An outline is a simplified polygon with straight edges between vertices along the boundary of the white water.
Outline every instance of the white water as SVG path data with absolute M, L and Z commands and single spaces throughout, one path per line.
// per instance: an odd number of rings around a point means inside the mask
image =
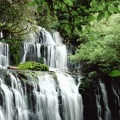
M 98 120 L 102 120 L 102 113 L 101 115 L 102 111 L 101 104 L 100 105 L 100 100 L 101 96 L 99 92 L 99 88 L 98 90 L 98 94 L 94 95 L 96 96 L 96 100 L 97 110 L 98 116 Z
M 0 41 L 0 68 L 6 68 L 9 64 L 9 48 L 8 44 L 4 43 L 1 43 Z
M 24 42 L 23 46 L 24 52 L 21 63 L 27 62 L 26 61 L 26 57 L 28 52 L 31 52 L 32 54 L 36 54 L 36 47 L 34 43 L 30 43 Z
M 49 32 L 43 28 L 39 28 L 37 32 L 30 31 L 32 32 L 29 35 L 28 39 L 25 39 L 23 43 L 23 53 L 21 63 L 25 62 L 26 61 L 26 57 L 29 56 L 28 58 L 29 58 L 31 54 L 37 56 L 38 60 L 41 57 L 43 57 L 44 61 L 44 64 L 47 64 L 50 68 L 50 70 L 57 69 L 67 69 L 67 49 L 65 45 L 63 44 L 62 39 L 60 35 L 57 31 L 55 31 L 52 33 Z
M 60 32 L 54 31 L 53 34 L 53 40 L 54 40 L 56 44 L 63 44 L 62 40 L 63 40 L 59 33 Z
M 58 102 L 58 94 L 56 90 L 56 85 L 54 80 L 51 75 L 46 74 L 45 76 L 38 76 L 39 84 L 39 86 L 40 92 L 37 91 L 35 86 L 34 91 L 34 92 L 36 96 L 36 119 L 39 120 L 61 120 L 59 113 Z
M 57 72 L 56 74 L 57 80 L 53 76 L 48 73 L 44 75 L 36 75 L 37 79 L 37 83 L 35 82 L 35 78 L 30 75 L 28 81 L 32 84 L 34 89 L 30 92 L 32 93 L 34 97 L 34 101 L 28 96 L 26 84 L 21 83 L 21 79 L 20 79 L 14 74 L 10 72 L 8 72 L 9 82 L 10 80 L 11 85 L 6 85 L 5 81 L 4 76 L 0 77 L 0 120 L 83 120 L 83 104 L 81 95 L 78 92 L 78 87 L 80 83 L 76 86 L 75 81 L 69 74 Z M 29 38 L 24 40 L 23 45 L 23 53 L 21 63 L 22 63 L 28 60 L 30 54 L 31 55 L 37 56 L 37 58 L 43 57 L 44 61 L 44 65 L 45 64 L 49 65 L 51 71 L 52 70 L 56 70 L 67 69 L 67 55 L 68 55 L 66 46 L 63 43 L 62 39 L 60 35 L 56 30 L 52 33 L 51 33 L 47 31 L 43 28 L 37 28 L 40 29 L 36 32 L 31 32 Z M 4 43 L 0 43 L 0 68 L 6 68 L 9 64 L 9 49 L 8 45 Z M 112 120 L 111 116 L 111 112 L 108 105 L 107 93 L 106 89 L 105 84 L 100 82 L 100 86 L 102 93 L 103 100 L 105 111 L 103 111 L 104 112 L 104 116 L 103 120 Z M 100 99 L 100 94 L 96 95 L 96 101 L 98 113 L 98 120 L 102 120 L 102 108 L 101 110 Z M 120 90 L 117 91 L 115 87 L 113 86 L 112 85 L 113 93 L 116 95 L 118 104 L 120 107 L 120 97 L 119 99 Z M 30 101 L 35 105 L 31 106 Z M 119 118 L 120 116 L 120 109 L 119 111 Z M 59 97 L 61 97 L 61 103 Z M 36 107 L 33 109 L 31 108 Z M 2 37 L 2 32 L 1 35 Z M 61 112 L 62 109 L 62 114 Z
M 17 120 L 25 120 L 23 119 L 28 120 L 28 114 L 29 112 L 28 111 L 26 97 L 26 91 L 23 91 L 21 82 L 20 81 L 17 77 L 16 79 L 15 76 L 13 74 L 9 73 L 11 82 L 11 89 L 14 95 L 15 101 L 15 107 L 18 114 L 19 115 L 15 116 Z
M 5 116 L 1 107 L 0 105 L 0 120 L 5 120 Z
M 35 82 L 32 83 L 34 87 L 33 92 L 35 95 L 36 101 L 34 118 L 36 120 L 83 120 L 83 107 L 82 98 L 80 94 L 78 92 L 78 85 L 75 84 L 75 81 L 70 75 L 56 72 L 58 83 L 57 85 L 56 80 L 49 74 L 44 75 L 46 76 L 39 76 L 38 74 L 39 86 L 38 84 L 37 86 Z M 23 54 L 21 63 L 25 62 L 30 56 L 31 54 L 37 56 L 37 58 L 43 57 L 44 59 L 44 64 L 46 64 L 49 66 L 50 70 L 61 70 L 67 69 L 67 49 L 65 45 L 63 43 L 62 39 L 60 35 L 57 31 L 55 31 L 51 33 L 47 31 L 43 28 L 39 28 L 39 29 L 36 33 L 32 31 L 30 35 L 29 39 L 24 40 L 23 44 L 24 50 L 23 49 L 24 54 Z M 62 102 L 60 104 L 60 99 L 58 99 L 61 95 Z M 60 110 L 62 106 L 62 112 L 61 114 Z M 39 89 L 40 91 L 37 90 Z
M 65 73 L 53 73 L 57 75 L 56 77 L 53 75 L 49 73 L 39 74 L 39 72 L 34 75 L 37 77 L 33 77 L 30 74 L 27 80 L 33 87 L 33 91 L 27 91 L 28 88 L 25 86 L 27 85 L 24 81 L 24 80 L 17 78 L 17 73 L 13 73 L 9 71 L 6 73 L 8 79 L 9 85 L 5 84 L 8 82 L 5 82 L 4 75 L 2 77 L 2 73 L 0 76 L 0 99 L 1 97 L 0 101 L 0 120 L 83 120 L 83 108 L 81 95 L 78 92 L 78 88 L 73 78 L 69 75 Z M 63 118 L 61 116 L 59 107 L 62 106 L 63 112 L 62 110 Z M 59 104 L 59 100 L 60 102 L 59 96 L 61 96 L 62 100 L 61 104 Z M 33 97 L 32 98 L 28 95 L 33 95 Z M 33 105 L 32 107 L 30 103 L 34 104 L 34 106 Z M 33 106 L 34 107 L 34 111 L 33 108 Z
M 102 93 L 103 100 L 105 109 L 104 112 L 104 120 L 111 120 L 112 119 L 111 114 L 111 112 L 108 105 L 108 101 L 106 88 L 104 83 L 100 82 L 100 86 Z
M 4 83 L 4 79 L 0 78 L 0 83 L 1 83 L 0 87 L 4 95 L 3 98 L 4 99 L 3 104 L 1 107 L 0 112 L 0 118 L 1 118 L 0 120 L 13 120 L 15 117 L 15 120 L 29 120 L 28 117 L 28 113 L 29 112 L 27 109 L 26 95 L 26 94 L 23 93 L 23 91 L 21 83 L 19 79 L 18 78 L 14 78 L 16 77 L 12 74 L 10 73 L 8 73 L 10 82 L 11 82 L 11 87 L 9 87 Z
M 118 104 L 118 110 L 119 108 L 118 115 L 119 119 L 120 117 L 120 108 L 119 110 L 120 106 L 120 92 L 119 83 L 117 84 L 112 83 L 111 85 L 112 87 L 113 92 L 115 96 L 115 102 L 117 106 Z
M 83 109 L 82 98 L 80 94 L 78 92 L 78 88 L 76 84 L 75 85 L 75 81 L 69 74 L 63 73 L 57 73 L 58 82 L 60 87 L 62 99 L 63 105 L 63 116 L 64 120 L 83 120 Z
M 3 32 L 1 30 L 0 34 L 0 38 L 3 38 Z

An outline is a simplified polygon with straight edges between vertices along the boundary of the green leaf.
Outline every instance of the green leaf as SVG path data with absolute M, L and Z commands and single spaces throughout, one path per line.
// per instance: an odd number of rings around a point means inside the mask
M 90 13 L 89 20 L 89 21 L 93 21 L 95 19 L 93 15 L 91 14 Z
M 103 10 L 104 9 L 104 5 L 98 5 L 97 10 L 100 11 L 98 10 Z
M 112 13 L 108 11 L 106 11 L 105 14 L 105 18 L 107 18 L 108 19 L 111 15 Z
M 108 10 L 111 12 L 114 12 L 119 13 L 120 12 L 118 8 L 114 6 L 110 6 L 109 8 L 108 6 Z
M 72 14 L 78 16 L 78 12 L 77 11 L 73 11 Z
M 120 70 L 114 70 L 110 72 L 109 75 L 109 76 L 114 77 L 120 76 Z
M 60 23 L 68 23 L 68 20 L 61 20 Z
M 40 12 L 41 12 L 42 8 L 41 6 L 38 6 L 37 11 Z
M 96 11 L 96 8 L 89 8 L 90 13 L 91 12 Z
M 96 7 L 98 3 L 97 1 L 91 1 L 90 5 L 91 3 L 91 7 Z
M 69 6 L 73 6 L 73 2 L 70 0 L 65 0 L 65 3 L 69 5 Z
M 97 17 L 97 21 L 99 21 L 106 15 L 104 14 L 106 13 L 103 12 L 99 13 Z
M 35 1 L 28 3 L 28 6 L 32 6 L 36 5 L 36 1 Z
M 58 9 L 59 8 L 57 4 L 56 6 L 55 4 L 54 9 Z

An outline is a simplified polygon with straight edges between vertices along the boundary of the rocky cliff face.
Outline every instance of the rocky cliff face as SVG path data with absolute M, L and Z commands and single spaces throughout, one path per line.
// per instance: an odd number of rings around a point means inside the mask
M 105 79 L 101 81 L 102 80 L 87 80 L 83 81 L 80 87 L 79 86 L 79 91 L 81 94 L 83 99 L 84 111 L 84 120 L 115 120 L 119 120 L 120 118 L 120 79 L 118 78 L 113 79 L 109 77 L 106 77 Z

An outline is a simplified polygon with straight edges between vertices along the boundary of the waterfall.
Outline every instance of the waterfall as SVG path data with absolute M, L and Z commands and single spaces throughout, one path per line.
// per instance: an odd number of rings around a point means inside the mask
M 0 34 L 0 38 L 3 38 L 3 32 L 1 30 Z
M 83 107 L 81 95 L 78 92 L 78 88 L 76 84 L 75 85 L 75 81 L 69 74 L 61 73 L 57 73 L 58 82 L 60 86 L 62 99 L 63 107 L 63 116 L 64 120 L 83 120 Z
M 45 28 L 38 27 L 38 28 L 37 32 L 30 31 L 32 32 L 27 36 L 30 36 L 23 41 L 23 45 L 22 49 L 23 47 L 21 62 L 22 63 L 28 60 L 39 61 L 40 58 L 43 58 L 44 60 L 44 64 L 47 64 L 50 68 L 50 70 L 59 69 L 67 69 L 67 47 L 63 44 L 62 39 L 62 38 L 58 32 L 56 31 L 51 32 L 51 33 L 44 29 Z M 33 59 L 34 58 L 36 59 Z
M 28 113 L 27 109 L 26 105 L 27 107 L 27 102 L 25 100 L 25 95 L 27 95 L 23 93 L 23 91 L 21 83 L 19 79 L 15 77 L 12 73 L 7 73 L 8 76 L 9 74 L 9 79 L 11 83 L 10 87 L 8 87 L 5 83 L 5 79 L 2 78 L 0 79 L 1 85 L 0 84 L 1 93 L 5 95 L 3 96 L 1 96 L 4 101 L 1 102 L 3 102 L 2 107 L 1 105 L 3 111 L 0 112 L 3 113 L 4 113 L 5 118 L 2 120 L 6 119 L 4 120 L 13 120 L 15 118 L 17 120 L 28 120 Z M 2 115 L 1 116 L 2 118 Z
M 120 90 L 119 86 L 120 84 L 119 80 L 114 82 L 107 85 L 108 81 L 104 83 L 100 81 L 101 82 L 96 82 L 89 86 L 89 82 L 84 83 L 84 79 L 82 79 L 79 69 L 76 69 L 76 73 L 72 71 L 75 66 L 80 68 L 81 64 L 78 66 L 70 62 L 68 55 L 74 53 L 74 47 L 72 46 L 70 47 L 65 45 L 62 38 L 59 33 L 60 32 L 55 31 L 49 32 L 44 28 L 38 27 L 35 31 L 31 31 L 26 37 L 23 41 L 21 45 L 21 63 L 28 61 L 32 61 L 41 62 L 41 58 L 44 64 L 47 64 L 52 72 L 28 71 L 21 71 L 3 70 L 3 68 L 7 68 L 9 64 L 9 48 L 8 44 L 4 43 L 0 43 L 0 68 L 2 68 L 0 71 L 0 120 L 88 120 L 92 119 L 99 120 L 114 120 L 112 119 L 118 120 L 120 117 Z M 64 70 L 68 70 L 69 67 L 73 73 L 61 72 Z M 82 84 L 83 89 L 80 89 L 80 84 Z M 114 102 L 109 101 L 112 97 Z M 0 35 L 2 38 L 2 31 Z M 98 88 L 94 87 L 97 86 Z
M 9 64 L 9 48 L 8 44 L 4 43 L 1 43 L 0 41 L 0 68 L 6 68 Z
M 116 112 L 114 113 L 115 115 L 114 116 L 118 117 L 120 120 L 120 89 L 119 85 L 120 87 L 120 83 L 119 79 L 115 81 L 111 81 L 111 85 L 113 96 L 114 94 L 114 100 L 113 98 L 114 103 L 113 107 L 114 105 L 115 109 L 116 110 L 112 109 Z
M 56 72 L 25 72 L 25 73 L 21 71 L 16 72 L 14 71 L 6 71 L 2 70 L 1 72 L 0 70 L 0 120 L 83 120 L 83 108 L 81 95 L 78 92 L 78 87 L 76 83 L 75 85 L 75 80 L 68 74 L 66 73 Z
M 98 120 L 102 120 L 102 109 L 100 101 L 101 95 L 100 94 L 99 87 L 98 89 L 98 94 L 94 95 L 96 96 L 96 100 L 97 110 L 98 116 Z
M 63 44 L 62 39 L 62 38 L 59 33 L 60 32 L 54 31 L 53 34 L 53 40 L 54 40 L 56 44 Z
M 78 84 L 76 83 L 74 78 L 64 71 L 64 73 L 56 71 L 57 72 L 53 72 L 21 71 L 14 71 L 6 69 L 7 70 L 1 69 L 0 72 L 0 120 L 83 120 L 83 105 L 82 98 L 78 91 Z M 51 70 L 67 70 L 67 61 L 68 51 L 66 45 L 63 44 L 63 40 L 59 33 L 60 32 L 55 31 L 49 32 L 46 29 L 39 27 L 35 31 L 31 31 L 26 37 L 21 44 L 21 63 L 28 61 L 33 61 L 40 62 L 41 59 L 43 59 L 44 64 L 47 64 Z M 9 64 L 9 48 L 8 44 L 4 43 L 0 43 L 0 68 L 6 68 Z M 2 38 L 2 31 L 0 34 Z
M 104 120 L 112 120 L 111 112 L 108 105 L 108 100 L 106 88 L 104 83 L 100 82 L 100 86 L 102 94 L 104 105 L 105 108 L 104 113 Z

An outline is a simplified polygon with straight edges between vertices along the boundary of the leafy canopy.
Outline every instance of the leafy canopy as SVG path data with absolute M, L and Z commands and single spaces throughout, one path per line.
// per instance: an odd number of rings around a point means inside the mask
M 96 20 L 99 21 L 104 17 L 108 19 L 111 14 L 120 12 L 119 8 L 120 2 L 119 0 L 81 0 L 34 0 L 31 4 L 35 5 L 36 3 L 37 5 L 37 10 L 39 14 L 44 13 L 45 10 L 44 7 L 45 5 L 47 13 L 53 18 L 53 22 L 51 22 L 51 27 L 58 30 L 67 42 L 69 42 L 69 39 L 73 44 L 75 40 L 79 39 L 81 30 L 82 30 L 82 26 L 87 24 L 88 25 L 90 21 L 93 21 L 94 19 L 98 19 Z M 97 13 L 97 17 L 94 16 L 95 13 Z M 48 21 L 50 20 L 49 18 Z M 46 14 L 42 14 L 44 15 Z
M 71 58 L 74 62 L 78 62 L 83 61 L 87 64 L 97 64 L 99 68 L 101 67 L 105 68 L 103 69 L 109 68 L 107 72 L 110 72 L 111 70 L 118 69 L 120 68 L 120 53 L 119 55 L 120 47 L 120 14 L 116 14 L 111 16 L 108 21 L 104 20 L 103 20 L 100 22 L 95 22 L 91 23 L 91 27 L 90 28 L 86 27 L 84 28 L 82 36 L 86 39 L 85 43 L 82 43 L 77 50 L 75 55 L 71 56 Z
M 15 39 L 18 35 L 20 38 L 20 35 L 25 34 L 23 33 L 27 30 L 28 26 L 28 23 L 33 23 L 35 19 L 33 18 L 35 18 L 34 14 L 35 10 L 35 8 L 31 7 L 32 8 L 31 10 L 29 6 L 28 8 L 28 3 L 32 1 L 33 0 L 0 0 L 0 7 L 1 5 L 0 10 L 0 33 L 2 30 L 3 34 L 3 37 L 1 38 L 0 39 L 10 39 L 15 37 Z

